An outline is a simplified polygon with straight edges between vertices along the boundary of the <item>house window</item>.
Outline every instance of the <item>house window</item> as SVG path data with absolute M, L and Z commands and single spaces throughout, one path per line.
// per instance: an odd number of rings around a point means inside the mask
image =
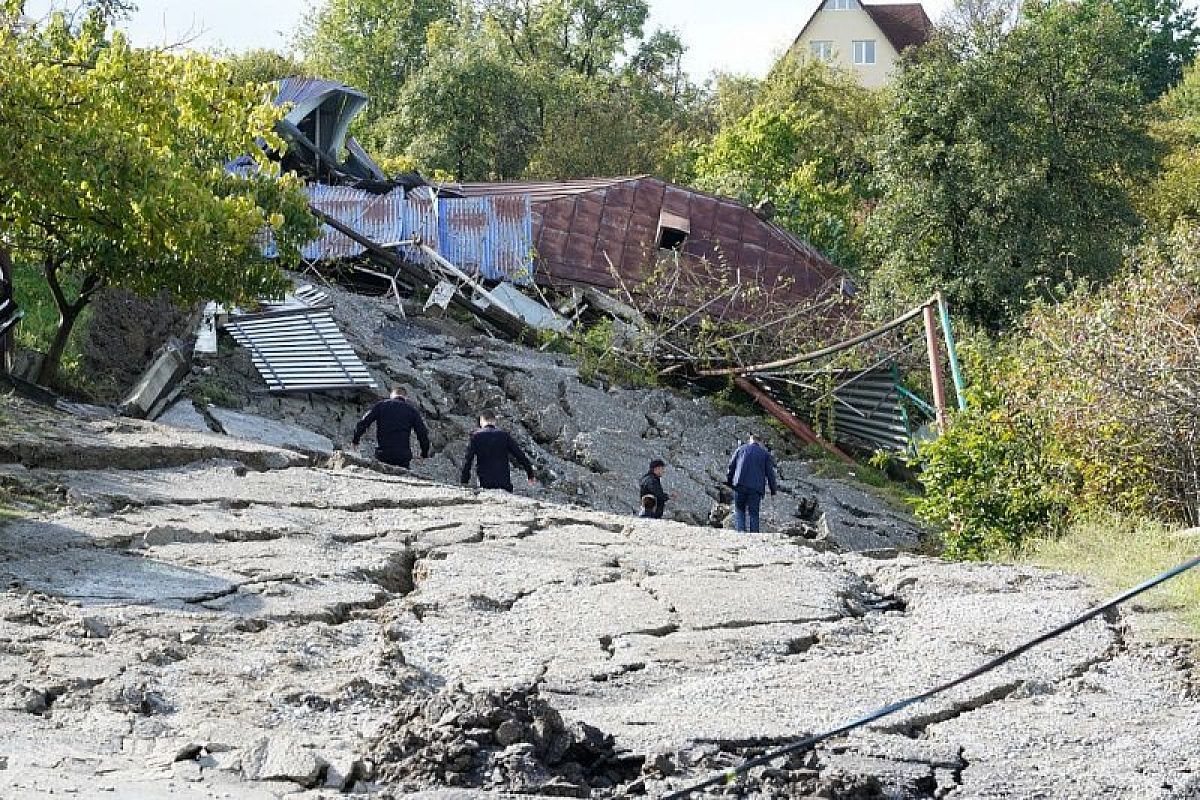
M 857 0 L 829 0 L 824 7 L 828 10 L 851 10 L 857 7 Z
M 690 222 L 688 218 L 676 215 L 663 211 L 660 215 L 657 237 L 657 246 L 661 249 L 680 249 L 684 245 L 690 232 Z
M 833 60 L 833 42 L 828 40 L 815 40 L 810 42 L 810 51 L 813 58 L 818 60 L 829 61 Z
M 854 54 L 854 64 L 859 65 L 874 65 L 876 62 L 876 44 L 875 40 L 856 40 L 853 42 Z

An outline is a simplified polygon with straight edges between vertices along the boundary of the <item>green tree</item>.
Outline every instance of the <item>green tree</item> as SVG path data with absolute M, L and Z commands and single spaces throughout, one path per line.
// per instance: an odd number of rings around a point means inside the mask
M 447 174 L 455 180 L 496 180 L 519 177 L 525 171 L 537 134 L 536 97 L 520 72 L 494 55 L 465 48 L 441 52 L 406 84 L 400 98 L 399 111 L 385 123 L 390 140 L 385 139 L 385 150 L 403 149 L 423 169 Z
M 529 177 L 557 179 L 585 176 L 635 174 L 654 171 L 660 161 L 672 114 L 663 110 L 660 98 L 636 82 L 614 79 L 599 81 L 563 70 L 538 96 L 542 108 L 540 134 L 526 172 Z
M 1160 171 L 1139 195 L 1139 207 L 1142 214 L 1159 232 L 1169 232 L 1181 224 L 1200 225 L 1200 70 L 1193 66 L 1186 72 L 1182 82 L 1161 98 L 1156 105 L 1152 129 L 1164 152 Z
M 1040 290 L 1077 277 L 1104 278 L 1115 270 L 1136 226 L 1129 184 L 1144 177 L 1153 159 L 1130 54 L 1125 46 L 1126 25 L 1110 7 L 1054 1 L 1026 7 L 1026 19 L 1005 35 L 982 29 L 972 37 L 941 37 L 901 64 L 877 174 L 882 200 L 870 220 L 871 236 L 881 267 L 873 277 L 871 290 L 877 305 L 889 310 L 942 288 L 956 308 L 971 320 L 995 331 L 1014 319 Z
M 1128 26 L 1130 36 L 1125 44 L 1133 50 L 1136 78 L 1144 99 L 1149 102 L 1158 98 L 1182 79 L 1184 69 L 1194 61 L 1200 42 L 1200 36 L 1195 9 L 1185 7 L 1183 0 L 1088 0 L 1088 2 L 1112 7 Z
M 649 10 L 647 0 L 478 0 L 485 28 L 499 46 L 502 58 L 526 67 L 562 67 L 590 78 L 612 72 L 619 56 L 624 55 L 628 41 L 641 38 Z
M 271 230 L 284 257 L 296 256 L 298 245 L 316 229 L 295 181 L 279 178 L 257 146 L 258 139 L 282 148 L 273 127 L 280 113 L 255 85 L 232 86 L 229 68 L 204 55 L 175 56 L 161 51 L 133 49 L 119 32 L 109 36 L 101 14 L 93 12 L 76 28 L 59 13 L 44 27 L 0 27 L 0 168 L 0 247 L 8 256 L 39 264 L 60 313 L 60 324 L 45 360 L 40 380 L 51 383 L 76 320 L 97 291 L 109 285 L 148 295 L 166 289 L 181 303 L 205 299 L 241 303 L 283 287 L 278 266 L 262 256 L 263 236 Z M 259 154 L 261 171 L 247 178 L 228 174 L 221 164 L 242 153 Z M 8 0 L 4 10 L 15 17 L 23 4 Z
M 428 43 L 429 29 L 437 22 L 455 19 L 458 4 L 453 0 L 325 0 L 320 6 L 314 6 L 302 24 L 298 42 L 308 68 L 314 76 L 339 81 L 365 92 L 372 102 L 364 116 L 363 125 L 394 111 L 405 83 L 427 64 L 431 54 Z
M 287 77 L 302 76 L 308 74 L 304 65 L 294 57 L 267 48 L 259 48 L 241 52 L 222 53 L 220 58 L 226 62 L 230 71 L 232 82 L 236 84 L 268 84 Z
M 694 171 L 695 183 L 701 188 L 736 198 L 750 205 L 772 209 L 775 221 L 812 243 L 842 267 L 856 270 L 860 265 L 863 251 L 862 224 L 864 205 L 870 196 L 868 146 L 878 115 L 871 110 L 881 107 L 877 96 L 847 76 L 817 61 L 786 58 L 767 79 L 754 89 L 755 103 L 747 114 L 724 124 L 711 142 L 699 148 Z

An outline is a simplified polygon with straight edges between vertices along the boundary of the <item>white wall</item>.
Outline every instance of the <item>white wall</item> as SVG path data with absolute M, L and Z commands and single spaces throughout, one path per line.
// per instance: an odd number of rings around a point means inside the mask
M 800 57 L 811 57 L 810 43 L 814 41 L 832 41 L 834 50 L 832 62 L 858 77 L 863 85 L 874 88 L 885 84 L 899 55 L 868 14 L 856 3 L 854 8 L 847 10 L 831 10 L 827 1 L 815 14 L 793 49 L 793 54 Z M 876 64 L 872 65 L 854 65 L 854 40 L 874 40 Z

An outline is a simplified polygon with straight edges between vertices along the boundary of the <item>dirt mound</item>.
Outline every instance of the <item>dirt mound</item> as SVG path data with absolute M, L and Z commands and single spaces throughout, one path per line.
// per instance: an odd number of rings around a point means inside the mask
M 431 785 L 504 790 L 513 792 L 572 797 L 603 796 L 638 779 L 645 759 L 617 750 L 612 736 L 584 723 L 565 723 L 561 715 L 533 690 L 469 692 L 457 685 L 405 706 L 377 740 L 373 759 L 377 765 L 377 780 L 396 796 Z

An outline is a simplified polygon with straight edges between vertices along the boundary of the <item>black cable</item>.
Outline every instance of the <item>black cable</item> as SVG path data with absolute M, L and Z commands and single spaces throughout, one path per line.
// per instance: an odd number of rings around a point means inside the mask
M 738 775 L 787 755 L 808 750 L 820 743 L 895 713 L 976 678 L 1018 657 L 1034 647 L 1075 628 L 1150 589 L 1176 577 L 1200 564 L 1200 555 L 1185 562 L 1148 580 L 1071 620 L 1036 637 L 963 675 L 920 694 L 880 708 L 851 722 L 782 747 L 664 796 L 662 800 L 681 800 L 700 790 L 719 783 L 732 783 Z

